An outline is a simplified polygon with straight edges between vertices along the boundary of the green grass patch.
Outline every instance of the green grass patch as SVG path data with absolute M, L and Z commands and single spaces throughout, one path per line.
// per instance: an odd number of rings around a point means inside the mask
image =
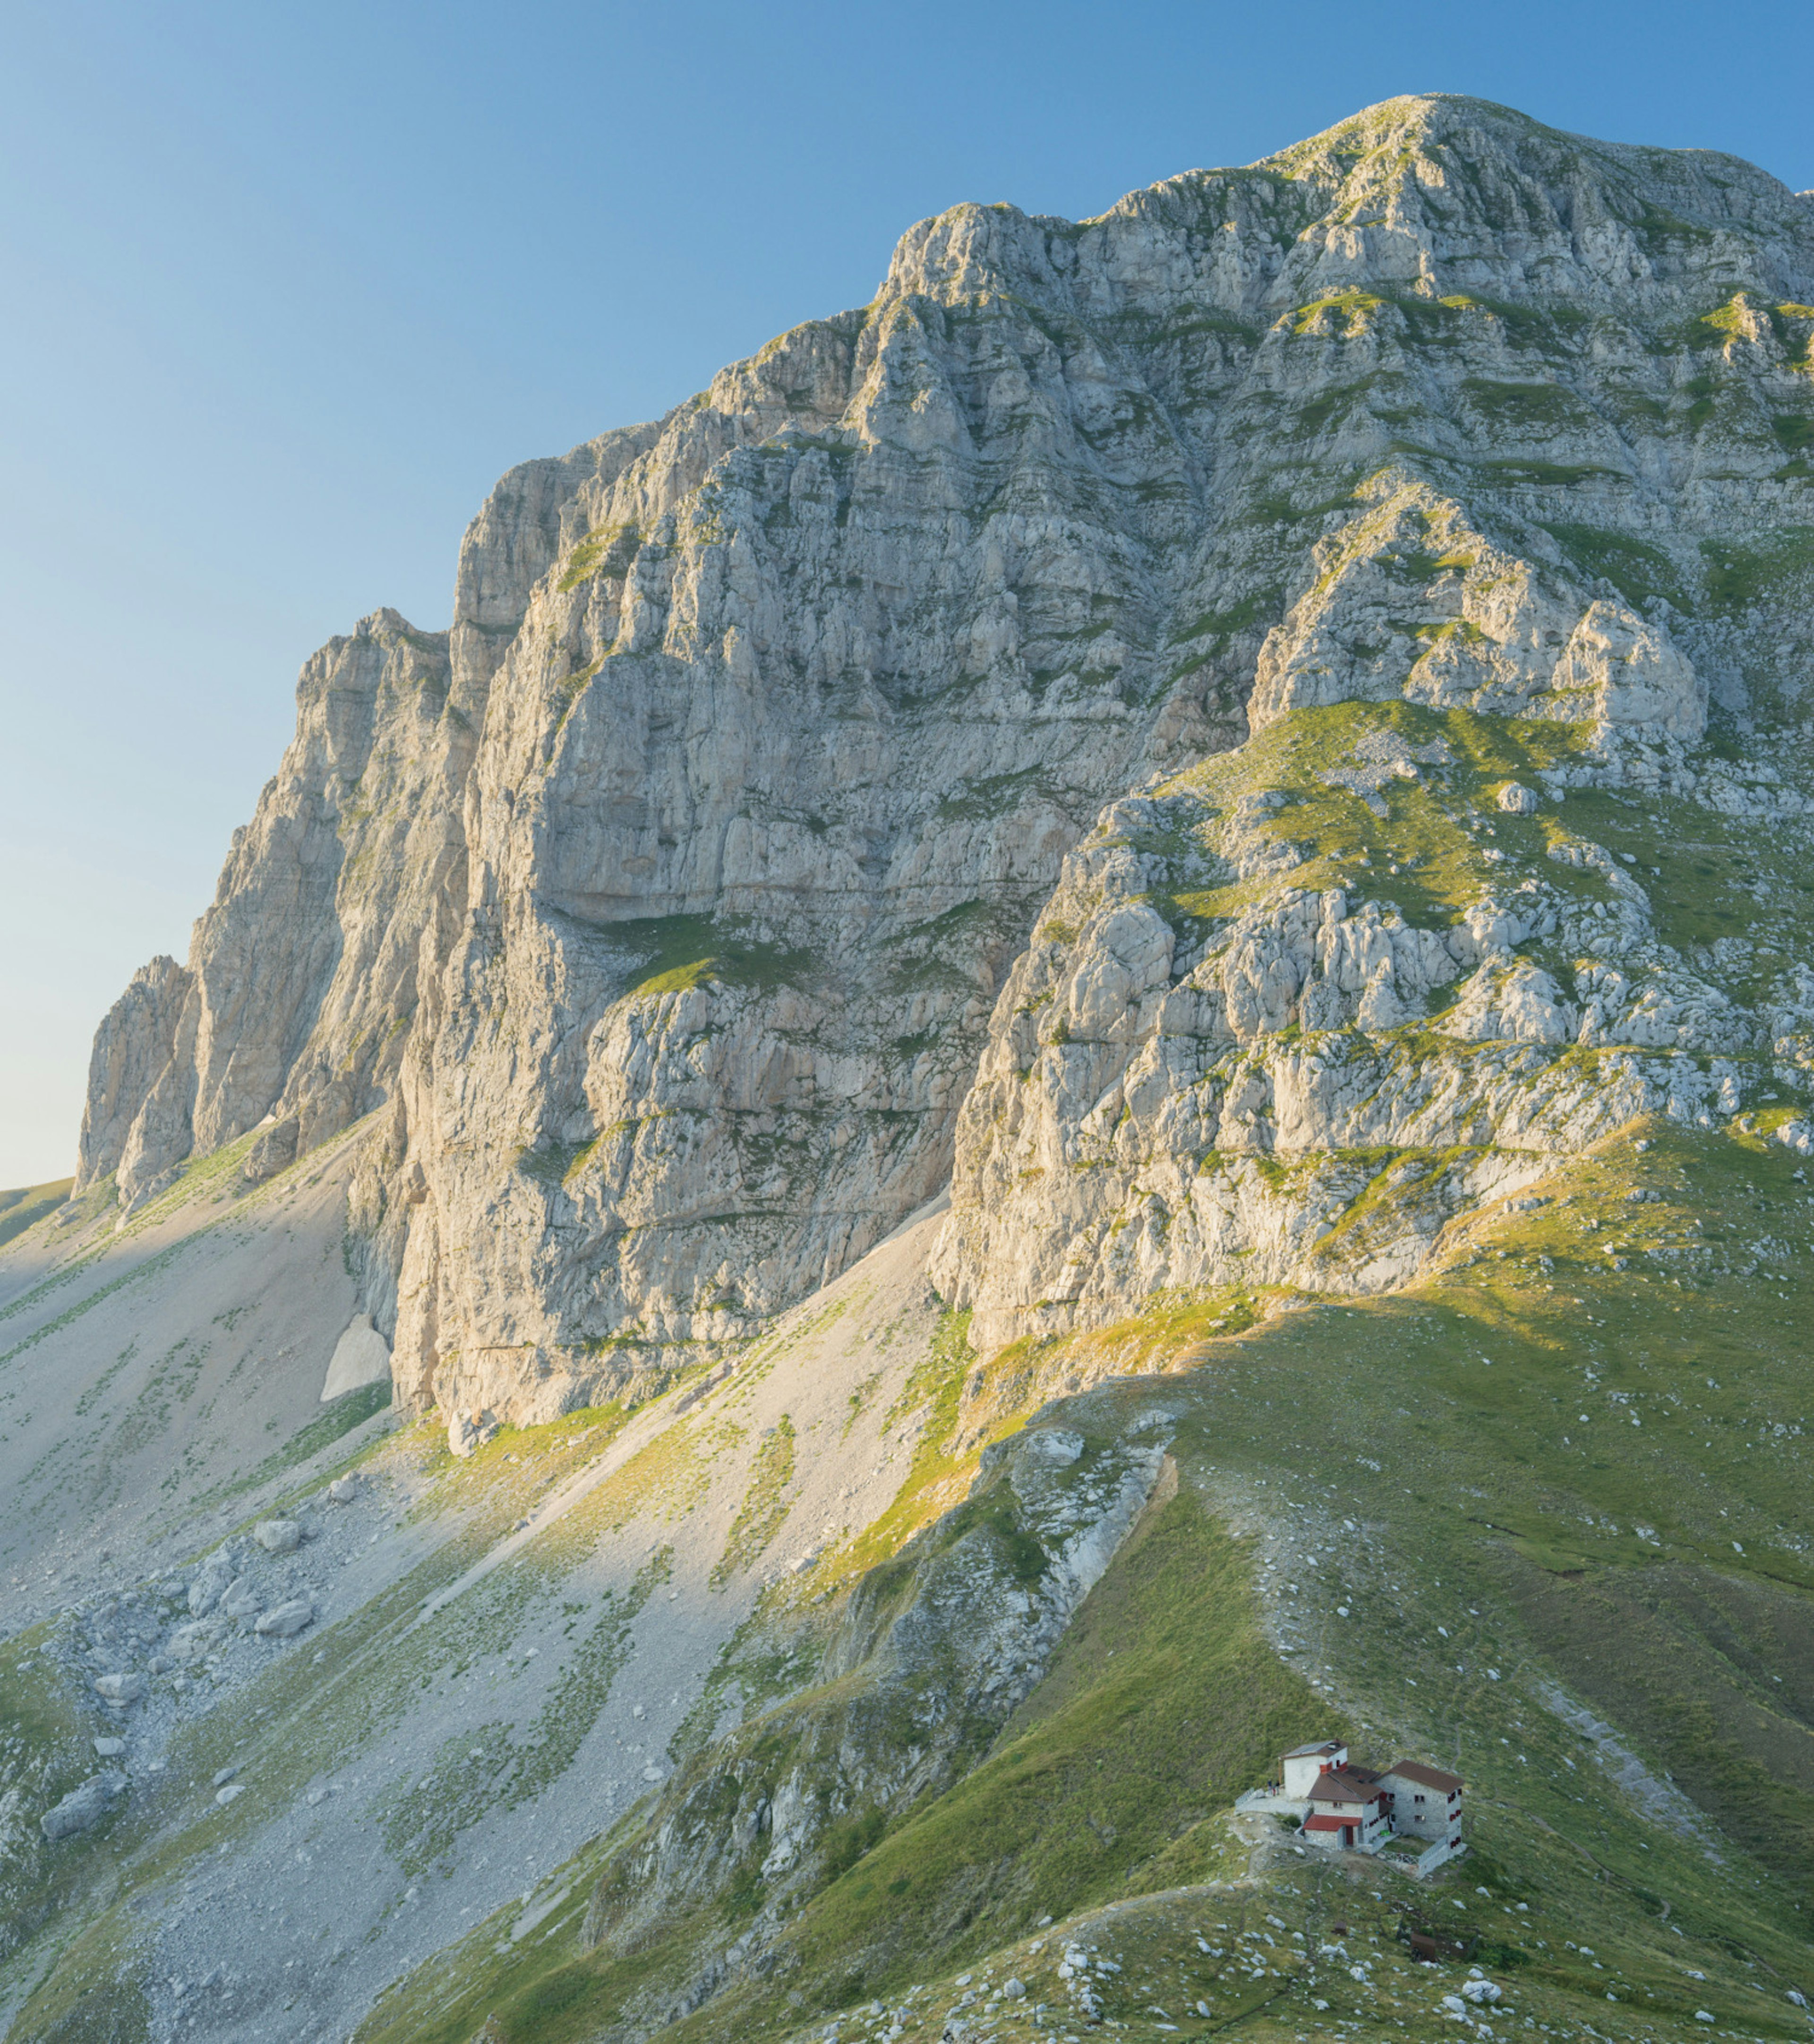
M 641 545 L 641 536 L 635 523 L 620 522 L 593 528 L 569 553 L 556 586 L 561 593 L 568 593 L 597 574 L 623 578 Z
M 1593 415 L 1573 392 L 1556 382 L 1512 382 L 1477 377 L 1463 378 L 1460 388 L 1471 407 L 1494 428 L 1559 428 L 1591 421 Z
M 1660 596 L 1680 609 L 1692 610 L 1692 603 L 1676 565 L 1662 549 L 1627 535 L 1581 524 L 1553 522 L 1544 526 L 1574 565 L 1586 574 L 1610 582 L 1629 602 L 1640 606 Z
M 724 1549 L 709 1578 L 713 1588 L 721 1588 L 734 1577 L 754 1565 L 780 1531 L 791 1508 L 788 1493 L 794 1481 L 796 1439 L 791 1418 L 784 1414 L 763 1436 L 754 1460 L 743 1500 L 727 1534 Z
M 965 781 L 959 789 L 941 797 L 934 813 L 936 820 L 942 824 L 990 820 L 1006 815 L 1045 788 L 1048 778 L 1045 768 L 1035 766 L 1013 772 Z
M 799 984 L 815 976 L 818 963 L 810 954 L 749 936 L 747 919 L 680 915 L 662 917 L 631 919 L 593 928 L 616 948 L 642 955 L 642 962 L 631 970 L 620 998 L 650 998 L 708 985 L 750 987 L 767 992 L 784 984 Z
M 1291 333 L 1299 337 L 1316 333 L 1332 333 L 1339 339 L 1350 339 L 1366 332 L 1387 301 L 1379 295 L 1356 288 L 1326 294 L 1298 307 L 1286 316 Z
M 1616 475 L 1617 471 L 1593 463 L 1568 464 L 1528 458 L 1486 459 L 1475 466 L 1493 478 L 1509 484 L 1525 484 L 1550 488 L 1568 488 L 1592 479 Z
M 1567 762 L 1584 743 L 1584 732 L 1570 725 L 1488 717 L 1398 701 L 1379 704 L 1348 703 L 1298 712 L 1256 734 L 1239 752 L 1219 755 L 1179 778 L 1223 811 L 1253 788 L 1282 790 L 1292 798 L 1259 827 L 1298 849 L 1303 863 L 1289 882 L 1311 888 L 1344 883 L 1397 909 L 1409 924 L 1446 929 L 1486 886 L 1503 886 L 1513 875 L 1486 853 L 1498 851 L 1559 888 L 1599 899 L 1605 887 L 1597 874 L 1555 866 L 1546 860 L 1541 818 L 1504 816 L 1492 806 L 1491 791 L 1509 779 L 1530 783 L 1545 766 Z M 1417 781 L 1394 781 L 1383 792 L 1388 813 L 1380 818 L 1360 796 L 1321 778 L 1352 762 L 1355 744 L 1371 729 L 1390 728 L 1419 750 L 1443 744 L 1453 763 L 1423 769 Z M 1275 891 L 1284 877 L 1276 874 L 1173 894 L 1172 908 L 1200 921 L 1229 917 Z M 1467 828 L 1482 811 L 1491 829 Z
M 70 1195 L 74 1180 L 67 1178 L 29 1187 L 0 1191 L 0 1245 L 4 1245 L 62 1205 Z
M 1704 540 L 1701 544 L 1708 604 L 1716 613 L 1731 616 L 1770 597 L 1793 600 L 1814 574 L 1814 527 L 1780 528 L 1762 540 L 1747 544 Z

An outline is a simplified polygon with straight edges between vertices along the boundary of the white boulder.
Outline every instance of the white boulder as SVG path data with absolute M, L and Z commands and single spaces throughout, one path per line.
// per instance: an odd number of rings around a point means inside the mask
M 259 1617 L 255 1624 L 254 1631 L 263 1637 L 290 1638 L 304 1630 L 313 1622 L 314 1615 L 312 1603 L 308 1598 L 295 1598 L 277 1605 Z
M 467 1458 L 493 1437 L 498 1431 L 498 1422 L 488 1409 L 468 1413 L 455 1412 L 448 1422 L 448 1446 L 451 1452 L 458 1458 Z

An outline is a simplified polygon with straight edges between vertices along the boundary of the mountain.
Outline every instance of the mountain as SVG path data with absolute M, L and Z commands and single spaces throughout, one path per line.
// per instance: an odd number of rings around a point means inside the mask
M 1814 784 L 1814 203 L 1732 157 L 1597 144 L 1475 100 L 1395 99 L 1259 165 L 1172 178 L 1081 224 L 964 206 L 910 231 L 871 305 L 790 332 L 668 416 L 508 474 L 463 542 L 448 633 L 380 611 L 304 667 L 296 738 L 232 851 L 187 960 L 148 965 L 98 1032 L 75 1185 L 17 1195 L 0 1257 L 0 2002 L 17 2038 L 603 2038 L 1252 2033 L 1306 2038 L 1431 2020 L 1606 2037 L 1804 2034 L 1814 1968 L 1802 1900 L 1814 1863 L 1814 1620 L 1804 1496 Z M 1464 1775 L 1469 1850 L 1428 1878 L 1314 1849 L 1235 1800 L 1306 1738 Z

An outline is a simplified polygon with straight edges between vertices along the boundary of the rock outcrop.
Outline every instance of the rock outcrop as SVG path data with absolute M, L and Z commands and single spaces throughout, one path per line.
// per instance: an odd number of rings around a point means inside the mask
M 1398 99 L 1255 167 L 1172 178 L 1081 224 L 963 205 L 911 231 L 869 306 L 795 328 L 669 415 L 506 476 L 465 538 L 447 634 L 379 612 L 304 669 L 297 738 L 234 850 L 186 967 L 148 967 L 98 1038 L 82 1170 L 141 1200 L 190 1156 L 247 1136 L 251 1183 L 367 1114 L 373 1126 L 351 1206 L 364 1297 L 408 1406 L 539 1419 L 660 1377 L 699 1344 L 734 1339 L 860 1255 L 957 1170 L 947 1279 L 996 1335 L 1243 1266 L 1302 1281 L 1327 1204 L 1352 1189 L 1356 1145 L 1471 1145 L 1405 1247 L 1380 1243 L 1338 1281 L 1381 1283 L 1415 1267 L 1440 1218 L 1516 1174 L 1514 1124 L 1539 1148 L 1657 1093 L 1702 1113 L 1724 1083 L 1634 1063 L 1582 1103 L 1531 1077 L 1583 1044 L 1707 1044 L 1724 993 L 1682 994 L 1659 953 L 1620 993 L 1519 948 L 1586 937 L 1585 909 L 1480 884 L 1440 932 L 1345 884 L 1279 889 L 1305 863 L 1273 828 L 1264 786 L 1164 859 L 1218 862 L 1252 898 L 1204 922 L 1155 909 L 1141 833 L 1194 831 L 1183 775 L 1255 732 L 1370 705 L 1369 752 L 1323 763 L 1375 817 L 1429 767 L 1394 717 L 1508 718 L 1592 749 L 1591 772 L 1716 776 L 1688 759 L 1712 701 L 1735 724 L 1793 713 L 1814 667 L 1804 580 L 1814 211 L 1735 159 L 1593 144 L 1474 100 Z M 1636 882 L 1591 880 L 1624 950 L 1596 955 L 1620 974 L 1650 941 Z M 1391 1036 L 1457 993 L 1433 1058 Z M 1261 1163 L 1289 1148 L 1315 1189 L 1284 1198 Z M 1057 1044 L 1026 1014 L 1045 998 L 1072 1034 Z
M 474 741 L 476 704 L 454 684 L 446 634 L 419 634 L 393 611 L 364 619 L 351 637 L 334 640 L 305 665 L 298 686 L 298 731 L 248 827 L 237 833 L 213 907 L 196 925 L 187 971 L 162 959 L 139 974 L 98 1035 L 84 1130 L 81 1184 L 117 1170 L 122 1204 L 141 1198 L 192 1153 L 211 1151 L 270 1120 L 254 1177 L 332 1135 L 392 1091 L 424 969 L 436 970 L 448 947 L 465 875 L 458 800 Z
M 52 1844 L 93 1828 L 101 1823 L 129 1787 L 126 1776 L 118 1769 L 108 1769 L 93 1776 L 64 1796 L 39 1819 L 44 1838 Z
M 1488 714 L 1537 716 L 1589 725 L 1602 735 L 1627 731 L 1700 738 L 1705 722 L 1706 686 L 1666 632 L 1616 601 L 1582 602 L 1579 586 L 1555 574 L 1550 563 L 1521 559 L 1472 529 L 1459 505 L 1386 468 L 1357 491 L 1367 509 L 1311 550 L 1310 586 L 1262 649 L 1248 717 L 1256 729 L 1298 708 L 1351 700 L 1406 700 Z
M 139 970 L 99 1027 L 92 1051 L 74 1191 L 80 1193 L 118 1168 L 159 1082 L 172 1062 L 192 979 L 190 974 L 167 956 L 159 956 Z
M 979 1348 L 1113 1321 L 1167 1288 L 1383 1291 L 1415 1276 L 1455 1218 L 1643 1114 L 1705 1127 L 1737 1110 L 1747 1085 L 1794 1075 L 1781 1020 L 1797 997 L 1793 978 L 1745 999 L 1758 962 L 1750 947 L 1696 962 L 1663 936 L 1646 889 L 1605 847 L 1565 833 L 1552 805 L 1518 806 L 1524 836 L 1488 846 L 1478 825 L 1494 778 L 1356 707 L 1299 728 L 1291 746 L 1244 747 L 1146 797 L 1122 799 L 1065 862 L 1061 884 L 1004 989 L 958 1131 L 952 1214 L 933 1264 L 934 1282 L 972 1318 Z M 1624 774 L 1622 763 L 1588 751 L 1571 774 L 1589 787 Z M 1369 840 L 1402 859 L 1346 851 Z

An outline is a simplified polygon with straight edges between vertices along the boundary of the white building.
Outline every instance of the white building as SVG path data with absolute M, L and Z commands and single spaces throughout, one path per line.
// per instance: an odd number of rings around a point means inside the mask
M 1302 1745 L 1282 1756 L 1280 1783 L 1283 1796 L 1297 1801 L 1306 1799 L 1318 1776 L 1327 1769 L 1346 1765 L 1348 1749 L 1336 1741 Z

